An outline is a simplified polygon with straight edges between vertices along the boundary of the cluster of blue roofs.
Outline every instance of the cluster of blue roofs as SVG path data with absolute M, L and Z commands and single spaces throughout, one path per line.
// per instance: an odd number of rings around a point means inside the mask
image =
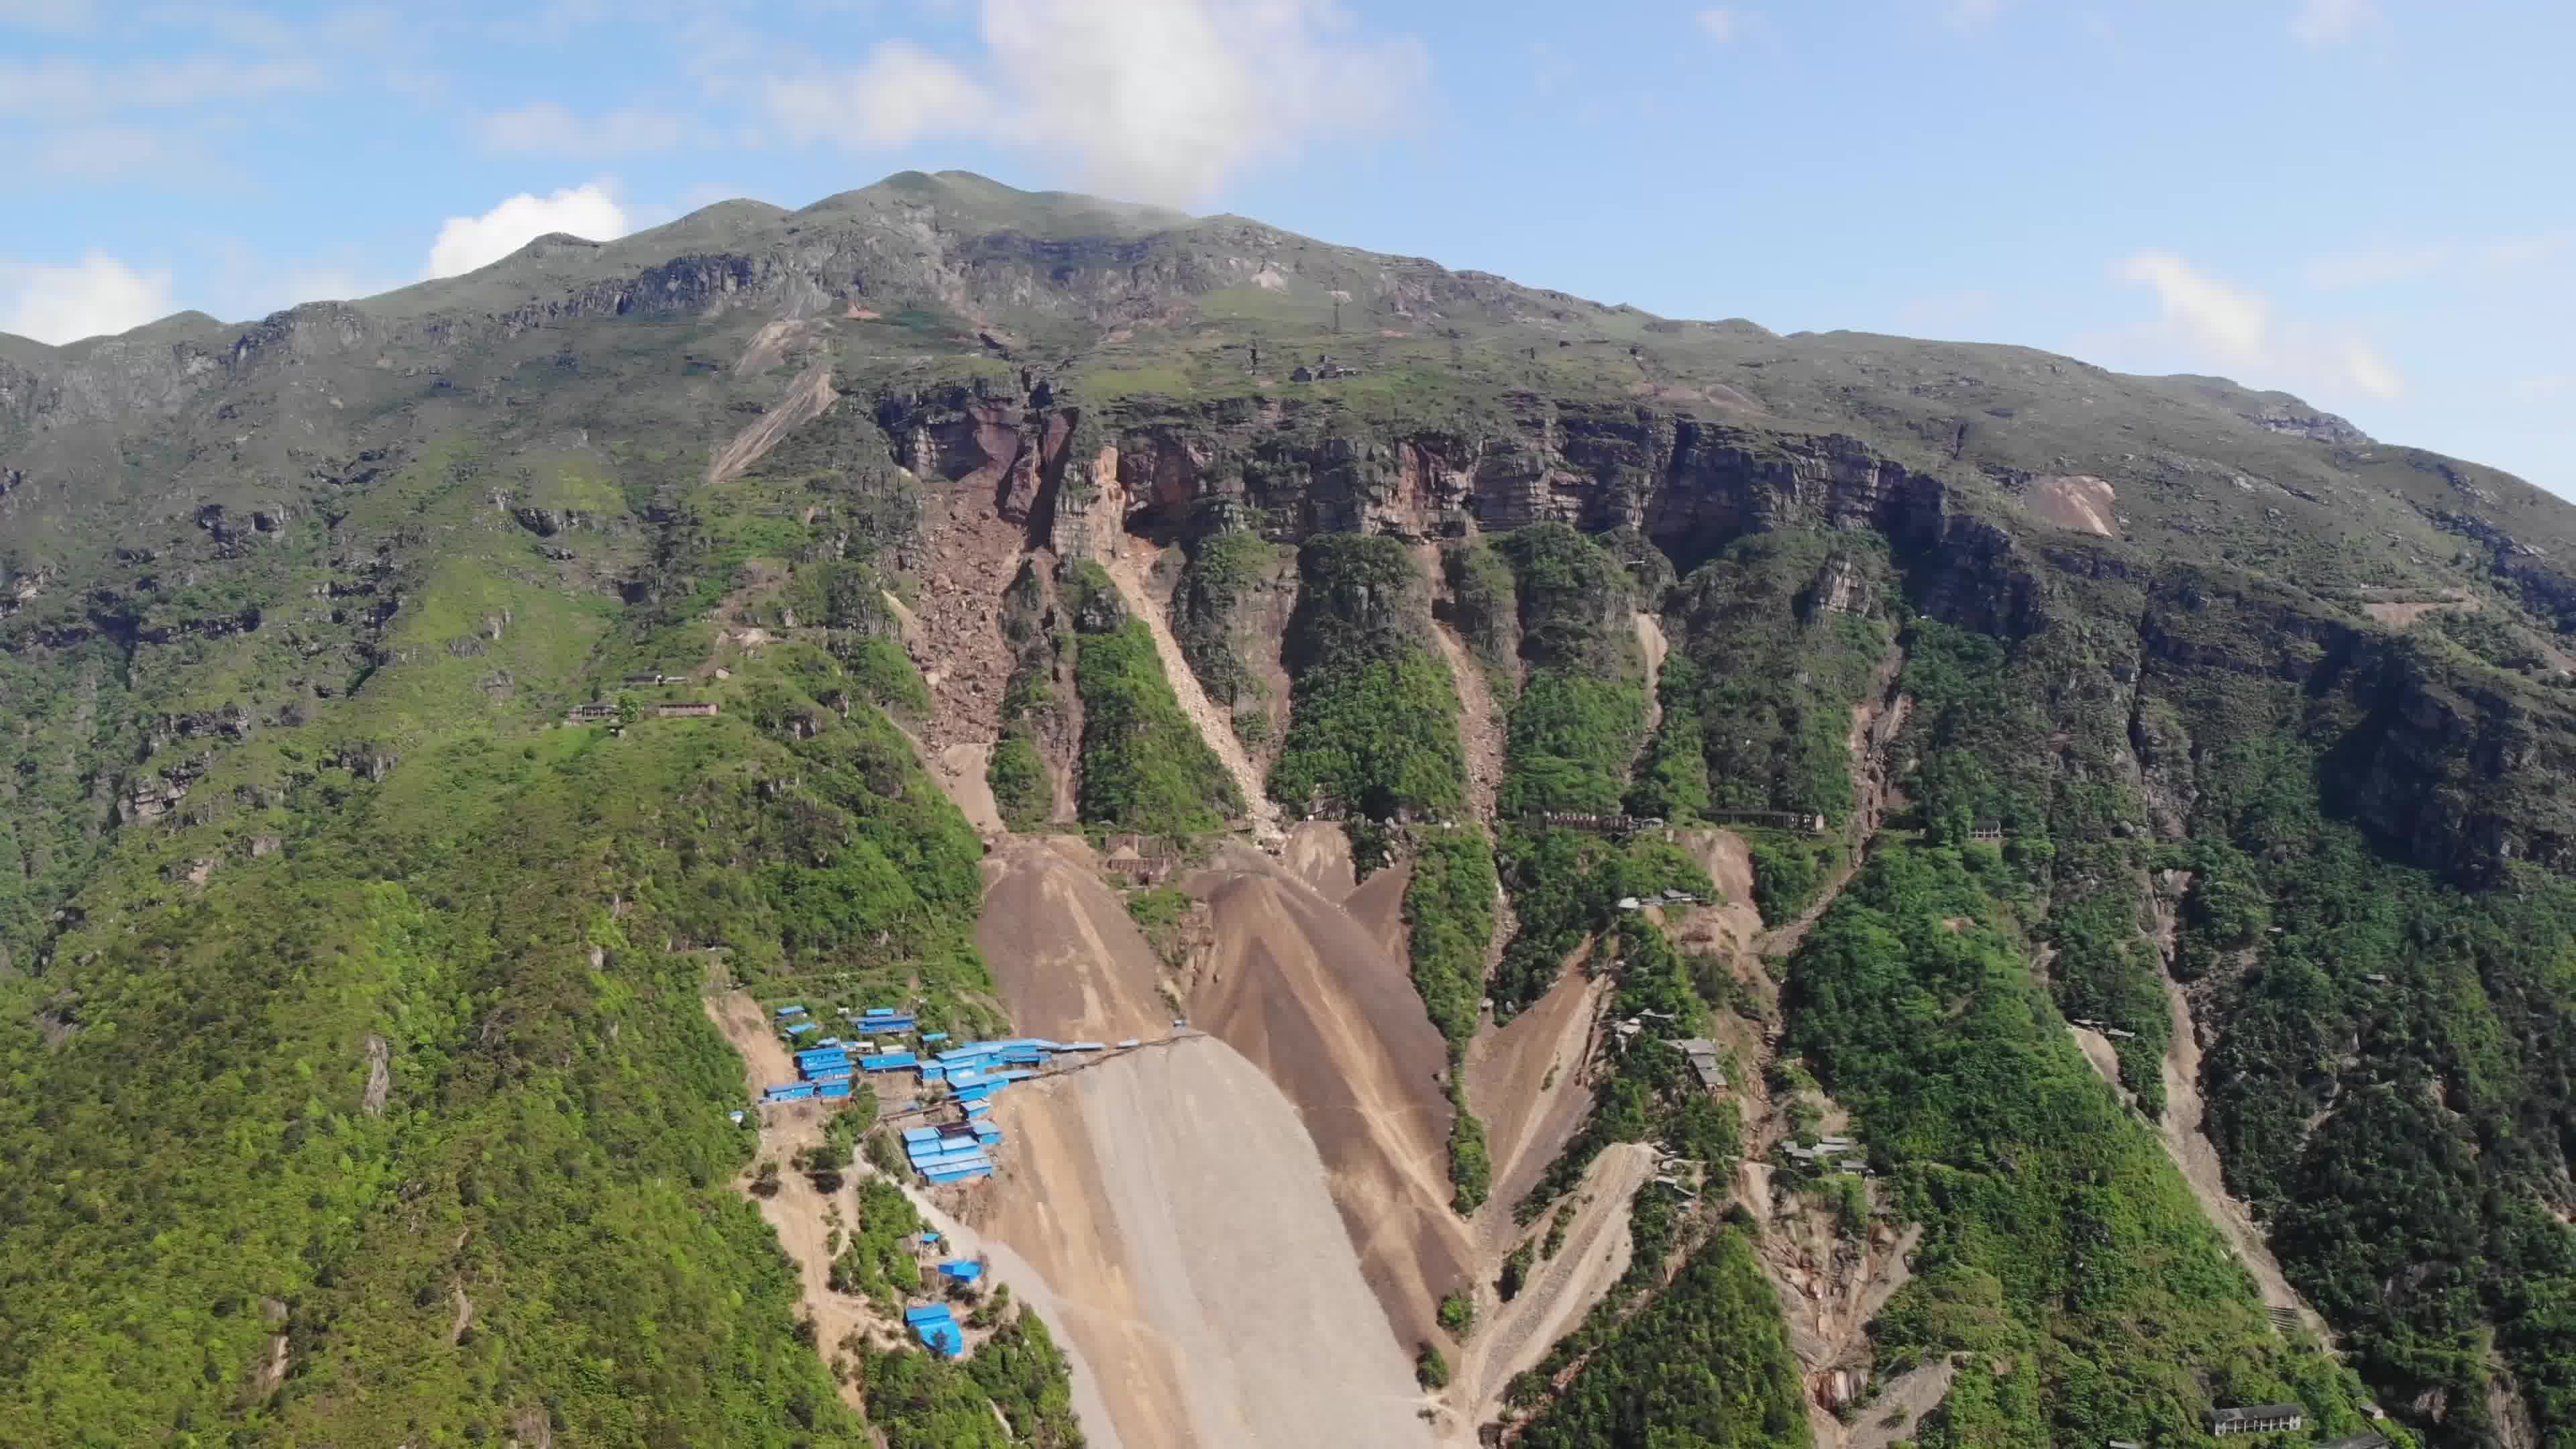
M 906 1309 L 905 1321 L 926 1346 L 943 1357 L 956 1358 L 963 1354 L 965 1346 L 963 1335 L 949 1307 L 944 1302 Z

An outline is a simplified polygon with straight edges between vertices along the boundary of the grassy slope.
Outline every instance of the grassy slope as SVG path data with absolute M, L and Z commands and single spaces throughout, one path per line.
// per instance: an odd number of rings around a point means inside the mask
M 974 840 L 867 697 L 913 697 L 877 660 L 795 641 L 735 664 L 717 720 L 646 721 L 626 734 L 536 727 L 545 714 L 639 661 L 705 653 L 704 607 L 748 577 L 740 505 L 702 498 L 660 542 L 681 586 L 628 616 L 562 591 L 525 562 L 526 537 L 439 470 L 370 501 L 447 531 L 452 547 L 408 587 L 381 665 L 349 696 L 214 760 L 192 791 L 224 804 L 188 829 L 127 834 L 48 976 L 0 983 L 6 1135 L 25 1148 L 0 1191 L 0 1421 L 42 1426 L 33 1443 L 123 1443 L 253 1432 L 269 1443 L 338 1442 L 390 1430 L 420 1444 L 490 1441 L 530 1414 L 588 1442 L 856 1443 L 859 1427 L 790 1317 L 795 1289 L 766 1229 L 729 1186 L 749 1147 L 723 1113 L 740 1102 L 740 1067 L 698 1011 L 711 943 L 749 981 L 923 995 L 931 1018 L 970 1026 L 995 1020 L 968 934 L 979 893 Z M 288 1333 L 294 1369 L 273 1394 L 243 1388 L 273 1332 Z M 371 1037 L 385 1041 L 390 1087 L 381 1116 L 365 1110 Z M 498 613 L 508 623 L 477 652 L 447 648 Z M 218 863 L 201 891 L 164 875 L 196 859 Z M 76 1028 L 59 1048 L 35 1031 L 38 1008 Z M 475 1302 L 474 1326 L 451 1344 L 455 1291 Z M 282 850 L 253 860 L 243 845 L 261 830 L 282 836 Z M 210 668 L 256 667 L 257 653 L 199 659 Z M 846 720 L 824 699 L 857 694 Z
M 1900 1216 L 1928 1226 L 1914 1278 L 1882 1314 L 1875 1343 L 1893 1366 L 1964 1350 L 1958 1385 L 1918 1435 L 1927 1446 L 2198 1439 L 2197 1417 L 2211 1404 L 2298 1401 L 2326 1431 L 2358 1432 L 2360 1385 L 2310 1345 L 2285 1344 L 2272 1328 L 2256 1292 L 2152 1138 L 2091 1074 L 2030 981 L 2010 913 L 1989 892 L 2006 874 L 1990 851 L 1970 857 L 1885 845 L 1789 963 L 1790 1041 L 1822 1084 L 1846 1104 Z

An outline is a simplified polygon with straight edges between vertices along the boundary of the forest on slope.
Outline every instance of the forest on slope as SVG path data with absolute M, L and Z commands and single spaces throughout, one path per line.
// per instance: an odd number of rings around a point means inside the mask
M 737 1195 L 739 1072 L 696 1006 L 709 979 L 901 992 L 966 1031 L 1001 1024 L 972 941 L 980 843 L 913 748 L 984 676 L 922 678 L 902 639 L 929 596 L 934 509 L 995 521 L 1055 571 L 984 581 L 995 803 L 1018 829 L 1053 820 L 1052 770 L 1072 769 L 1071 827 L 1203 832 L 1247 803 L 1190 727 L 1140 621 L 1084 604 L 1088 561 L 1132 530 L 1194 560 L 1172 632 L 1287 806 L 1347 809 L 1364 860 L 1416 851 L 1406 924 L 1417 986 L 1453 1051 L 1538 1000 L 1584 946 L 1639 1032 L 1604 1058 L 1596 1110 L 1517 1216 L 1539 1246 L 1587 1160 L 1624 1141 L 1731 1161 L 1752 1125 L 1690 1084 L 1673 1042 L 1763 1014 L 1762 994 L 1618 900 L 1714 886 L 1680 851 L 1545 826 L 1531 811 L 1634 812 L 1741 829 L 1765 921 L 1813 926 L 1763 972 L 1782 996 L 1777 1088 L 1839 1097 L 1882 1188 L 1862 1217 L 1924 1230 L 1913 1279 L 1877 1321 L 1875 1371 L 1965 1354 L 1926 1443 L 2189 1435 L 2225 1397 L 2286 1394 L 2341 1428 L 2365 1395 L 2440 1445 L 2568 1442 L 2575 1089 L 2561 1063 L 2576 912 L 2576 716 L 2568 706 L 2576 514 L 2513 478 L 2363 437 L 2299 402 L 2203 378 L 2127 378 L 2030 352 L 1663 320 L 1216 218 L 1191 221 L 911 173 L 792 215 L 729 207 L 603 248 L 552 240 L 456 282 L 229 327 L 202 318 L 0 359 L 0 764 L 0 1073 L 0 1419 L 32 1442 L 336 1442 L 395 1423 L 420 1444 L 561 1433 L 599 1442 L 854 1443 L 862 1421 L 800 1329 L 773 1240 Z M 1759 1228 L 1639 1195 L 1629 1278 L 1519 1392 L 1531 1443 L 1638 1444 L 1626 1387 L 1665 1384 L 1700 1442 L 1796 1442 L 1798 1385 L 1746 1276 Z M 2224 1170 L 2358 1382 L 2299 1336 L 2280 1337 L 2148 1138 L 2188 1033 Z M 1472 819 L 1458 680 L 1432 642 L 1435 610 L 1503 704 L 1499 818 Z M 1246 370 L 1251 344 L 1273 357 L 1333 348 L 1359 375 L 1291 385 Z M 1489 1192 L 1474 1116 L 1457 1113 L 1449 1170 L 1463 1211 Z M 958 1407 L 952 1383 L 870 1404 L 881 1429 Z M 2074 1017 L 2111 1030 L 2118 1096 L 2065 1043 Z M 1251 613 L 1288 601 L 1273 692 Z M 1674 652 L 1648 679 L 1628 617 L 1658 618 Z M 1368 325 L 1332 333 L 1339 292 Z

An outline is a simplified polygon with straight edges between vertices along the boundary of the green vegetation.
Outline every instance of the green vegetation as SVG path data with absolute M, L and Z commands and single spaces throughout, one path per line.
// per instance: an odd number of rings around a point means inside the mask
M 1447 1387 L 1452 1378 L 1452 1369 L 1436 1344 L 1424 1342 L 1418 1346 L 1416 1362 L 1416 1381 L 1426 1389 L 1435 1390 Z
M 1645 733 L 1645 698 L 1632 621 L 1631 581 L 1620 562 L 1592 540 L 1563 524 L 1542 522 L 1506 535 L 1493 548 L 1510 567 L 1518 616 L 1513 634 L 1529 672 L 1509 715 L 1505 778 L 1498 792 L 1497 813 L 1507 819 L 1548 811 L 1617 813 L 1628 790 L 1629 772 Z
M 1076 675 L 1083 708 L 1080 808 L 1086 823 L 1169 836 L 1222 828 L 1245 804 L 1227 771 L 1179 705 L 1146 624 L 1125 614 L 1107 577 L 1095 562 L 1069 564 L 1062 587 L 1077 630 Z
M 191 766 L 210 809 L 114 840 L 115 869 L 93 876 L 44 976 L 0 974 L 0 1128 L 15 1155 L 0 1194 L 0 1415 L 27 1443 L 496 1441 L 540 1423 L 582 1442 L 853 1443 L 862 1433 L 792 1312 L 799 1290 L 772 1234 L 740 1193 L 751 1139 L 725 1120 L 744 1095 L 742 1068 L 699 1005 L 709 981 L 903 995 L 957 1024 L 990 1023 L 989 984 L 971 943 L 980 850 L 872 699 L 887 692 L 802 635 L 732 662 L 716 719 L 641 721 L 624 733 L 538 726 L 630 669 L 705 657 L 709 600 L 804 582 L 745 553 L 726 498 L 677 503 L 648 545 L 672 587 L 614 619 L 460 550 L 415 580 L 388 632 L 388 658 L 346 692 L 249 721 L 230 753 Z M 448 525 L 486 506 L 472 469 L 409 473 L 339 523 L 353 539 Z M 195 659 L 251 688 L 286 641 L 260 630 Z M 833 1174 L 847 1161 L 846 1135 L 800 1168 Z M 291 1372 L 274 1382 L 258 1375 L 282 1333 Z M 167 885 L 202 860 L 202 889 Z M 506 553 L 512 536 L 458 529 Z
M 926 1226 L 896 1183 L 888 1177 L 864 1176 L 856 1185 L 854 1222 L 831 1266 L 830 1287 L 835 1291 L 867 1297 L 888 1311 L 902 1307 L 907 1296 L 919 1294 L 923 1284 L 911 1240 Z
M 1612 1008 L 1621 1018 L 1638 1018 L 1642 1030 L 1613 1044 L 1592 1112 L 1538 1184 L 1514 1208 L 1516 1221 L 1527 1224 L 1575 1187 L 1594 1158 L 1615 1142 L 1664 1142 L 1685 1158 L 1712 1163 L 1730 1162 L 1741 1154 L 1742 1120 L 1734 1099 L 1713 1096 L 1702 1086 L 1673 1042 L 1697 1034 L 1706 1009 L 1694 986 L 1692 965 L 1673 945 L 1665 932 L 1642 914 L 1627 913 L 1596 947 L 1594 969 L 1617 972 Z M 1638 1263 L 1658 1263 L 1670 1236 L 1669 1205 L 1658 1198 L 1659 1212 L 1639 1215 L 1631 1234 L 1642 1234 Z
M 1005 733 L 992 749 L 987 762 L 986 780 L 1005 825 L 1016 831 L 1032 830 L 1044 824 L 1053 802 L 1045 765 L 1033 740 L 1026 733 Z
M 1442 1328 L 1454 1336 L 1463 1339 L 1471 1330 L 1474 1320 L 1474 1306 L 1472 1298 L 1466 1295 L 1453 1293 L 1443 1298 L 1438 1306 L 1437 1317 Z
M 1412 872 L 1404 899 L 1412 974 L 1418 994 L 1448 1043 L 1450 1092 L 1454 1109 L 1449 1159 L 1457 1212 L 1473 1213 L 1490 1191 L 1491 1164 L 1481 1123 L 1472 1114 L 1464 1092 L 1464 1051 L 1476 1028 L 1497 888 L 1491 851 L 1480 829 L 1461 827 L 1418 834 Z
M 1301 810 L 1320 798 L 1362 818 L 1456 818 L 1465 808 L 1465 769 L 1454 680 L 1428 643 L 1427 585 L 1399 539 L 1327 534 L 1309 541 L 1299 553 L 1301 589 L 1283 653 L 1295 684 L 1292 724 L 1268 783 L 1273 798 Z
M 1678 653 L 1667 658 L 1657 686 L 1662 716 L 1638 762 L 1626 801 L 1627 813 L 1679 822 L 1704 816 L 1712 806 L 1712 792 L 1704 743 L 1705 726 L 1695 710 L 1701 691 L 1698 667 Z
M 1023 1310 L 994 1332 L 963 1364 L 947 1362 L 915 1347 L 886 1351 L 860 1344 L 857 1371 L 875 1423 L 884 1433 L 887 1449 L 1078 1449 L 1085 1442 L 1070 1408 L 1069 1365 L 1040 1320 Z
M 1788 529 L 1741 538 L 1683 580 L 1674 595 L 1675 651 L 1694 667 L 1666 675 L 1663 692 L 1667 711 L 1661 731 L 1677 740 L 1680 729 L 1698 729 L 1713 807 L 1821 813 L 1840 823 L 1854 808 L 1848 741 L 1855 706 L 1871 696 L 1891 639 L 1881 620 L 1891 582 L 1884 541 L 1871 534 Z
M 1726 1227 L 1693 1252 L 1668 1290 L 1605 1336 L 1572 1383 L 1531 1422 L 1521 1441 L 1538 1449 L 1608 1449 L 1649 1444 L 1711 1449 L 1803 1449 L 1812 1443 L 1796 1361 L 1791 1355 L 1770 1284 L 1743 1231 Z
M 1447 617 L 1476 661 L 1498 685 L 1494 692 L 1498 699 L 1508 701 L 1516 691 L 1521 643 L 1520 604 L 1511 566 L 1492 547 L 1481 541 L 1446 546 L 1441 555 L 1443 575 L 1451 596 Z
M 1840 838 L 1804 836 L 1766 830 L 1741 831 L 1747 838 L 1756 907 L 1766 922 L 1790 921 L 1809 906 L 1844 859 L 1846 847 Z
M 2198 837 L 2173 860 L 2193 870 L 2182 906 L 2177 973 L 2216 987 L 2209 1019 L 2227 1022 L 2207 1062 L 2208 1125 L 2228 1165 L 2230 1186 L 2270 1218 L 2272 1242 L 2291 1278 L 2340 1329 L 2347 1352 L 2372 1383 L 2449 1393 L 2454 1408 L 2433 1438 L 2462 1445 L 2494 1430 L 2486 1397 L 2491 1348 L 2531 1398 L 2543 1437 L 2564 1436 L 2576 1414 L 2576 1239 L 2551 1214 L 2572 1109 L 2563 1047 L 2576 1023 L 2576 888 L 2534 871 L 2516 871 L 2503 890 L 2474 894 L 2378 857 L 2357 830 L 2322 814 L 2314 784 L 2321 763 L 2304 747 L 2256 739 L 2226 748 L 2209 771 Z
M 1656 841 L 1621 842 L 1572 829 L 1504 829 L 1494 852 L 1500 879 L 1512 895 L 1520 924 L 1489 987 L 1498 1020 L 1506 1020 L 1543 995 L 1557 980 L 1568 957 L 1589 937 L 1627 918 L 1615 908 L 1620 898 L 1678 890 L 1709 900 L 1717 893 L 1705 870 L 1679 848 Z
M 1926 1226 L 1914 1277 L 1880 1317 L 1875 1340 L 1890 1370 L 1946 1353 L 1963 1353 L 1957 1391 L 1919 1427 L 1925 1446 L 2064 1443 L 2189 1437 L 2209 1403 L 2302 1402 L 2315 1426 L 2345 1434 L 2361 1428 L 2359 1385 L 2310 1344 L 2285 1343 L 2271 1328 L 2257 1293 L 2148 1132 L 2125 1114 L 2067 1040 L 2034 987 L 1993 890 L 2004 879 L 2000 860 L 1885 844 L 1808 937 L 1790 964 L 1790 1047 L 1802 1053 L 1822 1085 L 1850 1107 L 1895 1215 Z
M 1206 535 L 1190 542 L 1187 561 L 1175 590 L 1172 629 L 1184 657 L 1210 699 L 1239 713 L 1262 704 L 1267 690 L 1245 652 L 1266 642 L 1244 637 L 1246 609 L 1259 595 L 1269 590 L 1287 552 L 1249 532 L 1225 531 Z

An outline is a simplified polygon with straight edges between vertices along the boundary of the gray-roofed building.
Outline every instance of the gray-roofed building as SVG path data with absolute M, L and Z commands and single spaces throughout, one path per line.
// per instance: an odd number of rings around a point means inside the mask
M 1723 1072 L 1723 1049 L 1711 1040 L 1694 1038 L 1677 1041 L 1673 1044 L 1680 1050 L 1704 1086 L 1714 1090 L 1722 1090 L 1728 1085 Z
M 2268 1405 L 2214 1408 L 2208 1415 L 2209 1431 L 2215 1436 L 2296 1431 L 2304 1428 L 2304 1409 L 2298 1404 L 2274 1404 Z

